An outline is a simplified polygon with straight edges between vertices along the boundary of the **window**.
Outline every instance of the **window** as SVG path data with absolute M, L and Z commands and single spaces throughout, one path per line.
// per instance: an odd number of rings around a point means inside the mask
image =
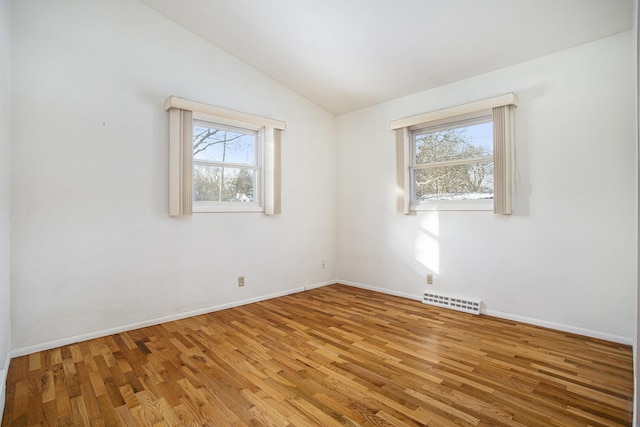
M 511 160 L 512 105 L 517 105 L 517 98 L 514 93 L 391 122 L 391 129 L 396 130 L 397 158 L 397 196 L 398 210 L 405 214 L 420 210 L 493 210 L 498 214 L 511 214 Z
M 190 215 L 194 212 L 263 212 L 269 215 L 280 213 L 280 132 L 286 125 L 282 122 L 173 97 L 164 102 L 170 116 L 170 216 Z
M 477 118 L 457 121 L 436 126 L 420 127 L 411 130 L 411 198 L 413 205 L 425 202 L 433 202 L 484 201 L 493 199 L 494 190 L 493 179 L 493 133 L 492 118 L 490 112 Z
M 208 207 L 223 206 L 232 206 L 236 204 L 259 207 L 262 199 L 262 159 L 261 140 L 258 130 L 230 126 L 203 120 L 193 120 L 193 196 L 194 210 L 202 209 L 206 211 Z

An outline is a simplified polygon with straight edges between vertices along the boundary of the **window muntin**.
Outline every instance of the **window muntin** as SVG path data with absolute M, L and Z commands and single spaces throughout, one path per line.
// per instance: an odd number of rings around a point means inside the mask
M 416 206 L 439 202 L 447 203 L 492 200 L 494 195 L 493 168 L 493 126 L 491 112 L 461 121 L 450 120 L 427 127 L 415 127 L 410 129 L 411 153 L 410 173 L 412 190 L 412 205 Z
M 193 196 L 194 206 L 235 205 L 245 204 L 259 206 L 261 202 L 262 174 L 261 140 L 259 131 L 200 120 L 193 120 Z

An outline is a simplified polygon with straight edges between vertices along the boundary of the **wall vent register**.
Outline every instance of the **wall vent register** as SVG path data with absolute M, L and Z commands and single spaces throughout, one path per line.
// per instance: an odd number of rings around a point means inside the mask
M 480 314 L 481 305 L 481 301 L 477 300 L 457 298 L 431 292 L 425 292 L 423 300 L 423 303 L 430 305 L 441 307 L 478 315 Z

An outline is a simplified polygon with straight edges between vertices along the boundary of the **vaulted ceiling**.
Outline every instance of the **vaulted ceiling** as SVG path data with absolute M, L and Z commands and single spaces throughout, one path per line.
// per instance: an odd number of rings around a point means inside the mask
M 334 114 L 349 112 L 593 41 L 614 34 L 632 29 L 633 0 L 179 0 L 139 0 L 161 14 L 255 68 Z

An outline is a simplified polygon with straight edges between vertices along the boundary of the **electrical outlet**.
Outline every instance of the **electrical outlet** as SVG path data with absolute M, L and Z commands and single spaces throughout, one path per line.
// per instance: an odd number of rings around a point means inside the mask
M 243 276 L 238 276 L 238 287 L 243 287 L 245 284 L 245 277 Z
M 321 269 L 325 269 L 326 265 L 326 263 L 323 259 L 323 261 L 321 261 Z
M 433 274 L 427 274 L 426 278 L 428 286 L 429 285 L 433 285 Z

